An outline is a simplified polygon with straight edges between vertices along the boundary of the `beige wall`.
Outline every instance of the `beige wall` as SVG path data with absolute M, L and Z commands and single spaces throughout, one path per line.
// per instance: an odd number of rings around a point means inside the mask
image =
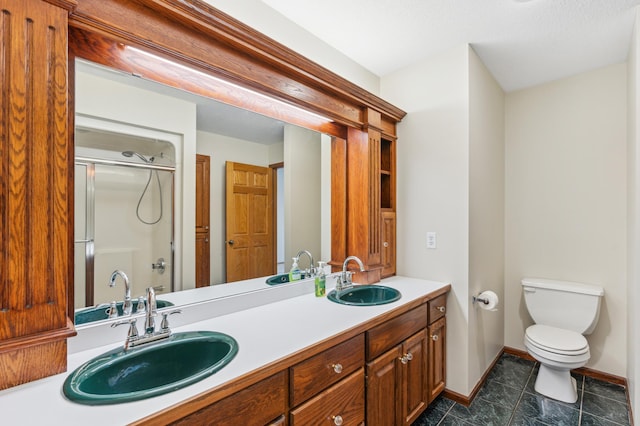
M 468 251 L 468 210 L 469 205 L 468 152 L 468 46 L 462 45 L 430 60 L 422 62 L 384 77 L 381 82 L 381 95 L 387 100 L 409 113 L 398 127 L 397 164 L 397 275 L 451 282 L 452 290 L 448 298 L 447 327 L 447 388 L 468 396 L 473 385 L 468 381 L 468 368 L 470 353 L 468 338 Z M 429 230 L 437 233 L 437 249 L 426 249 L 426 234 Z
M 211 260 L 210 269 L 210 284 L 220 284 L 226 282 L 226 263 L 225 227 L 226 161 L 231 161 L 265 167 L 270 165 L 270 150 L 268 145 L 251 142 L 207 132 L 197 131 L 197 153 L 210 156 L 210 256 Z M 276 144 L 281 148 L 282 144 Z
M 85 122 L 96 122 L 96 128 L 142 136 L 164 138 L 155 135 L 156 131 L 166 133 L 176 147 L 176 206 L 174 216 L 176 223 L 175 234 L 175 289 L 195 288 L 195 251 L 194 216 L 195 196 L 194 192 L 195 176 L 194 172 L 196 137 L 196 105 L 191 103 L 133 87 L 81 72 L 76 72 L 76 95 L 75 104 L 76 114 L 82 115 Z
M 505 247 L 505 346 L 523 349 L 524 330 L 532 322 L 525 307 L 520 284 L 521 277 L 534 276 L 598 284 L 605 288 L 605 296 L 597 329 L 588 339 L 591 350 L 590 368 L 622 376 L 626 376 L 626 326 L 627 322 L 626 247 L 626 67 L 619 64 L 536 87 L 508 94 L 506 98 L 506 185 L 505 204 L 506 224 Z
M 640 224 L 640 211 L 638 205 L 640 186 L 640 158 L 638 126 L 639 121 L 640 89 L 638 85 L 638 74 L 640 70 L 640 9 L 636 9 L 636 22 L 631 41 L 627 66 L 628 85 L 627 102 L 628 107 L 627 120 L 627 195 L 628 199 L 627 206 L 627 311 L 627 376 L 632 410 L 637 420 L 640 409 L 640 392 L 638 392 L 638 383 L 640 379 L 640 327 L 637 307 L 640 302 L 640 293 L 638 289 L 640 278 L 638 252 L 640 245 L 640 235 L 638 231 Z
M 308 250 L 314 257 L 314 261 L 321 260 L 321 195 L 320 191 L 321 183 L 321 134 L 314 131 L 291 125 L 286 125 L 284 131 L 284 185 L 285 209 L 284 213 L 285 231 L 285 271 L 289 271 L 292 264 L 292 258 L 301 250 Z M 309 258 L 303 257 L 299 265 L 306 270 Z
M 469 48 L 469 121 L 470 125 L 469 144 L 469 292 L 471 296 L 476 295 L 485 290 L 492 290 L 499 296 L 500 300 L 504 300 L 504 114 L 504 92 L 473 50 Z M 502 350 L 504 342 L 504 306 L 499 306 L 498 312 L 489 312 L 472 305 L 469 312 L 469 346 L 473 355 L 469 357 L 469 368 L 470 386 L 479 381 L 487 369 Z
M 209 4 L 228 14 L 295 51 L 356 84 L 375 94 L 379 93 L 379 78 L 344 54 L 331 47 L 298 25 L 289 20 L 269 6 L 262 0 L 204 0 Z

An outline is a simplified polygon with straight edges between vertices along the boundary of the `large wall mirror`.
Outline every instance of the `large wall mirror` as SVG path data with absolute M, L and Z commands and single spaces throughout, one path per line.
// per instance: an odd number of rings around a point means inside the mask
M 274 236 L 276 250 L 269 268 L 275 272 L 288 270 L 293 256 L 302 249 L 310 251 L 317 260 L 331 260 L 331 175 L 331 137 L 322 134 L 110 68 L 77 58 L 75 66 L 75 153 L 76 157 L 75 186 L 75 308 L 123 299 L 123 287 L 108 288 L 109 274 L 118 268 L 128 274 L 134 298 L 143 294 L 145 287 L 154 286 L 159 293 L 195 289 L 196 245 L 196 210 L 200 199 L 196 192 L 196 158 L 207 158 L 210 173 L 208 199 L 209 286 L 226 286 L 225 296 L 234 291 L 234 283 L 227 283 L 226 251 L 228 246 L 226 234 L 226 169 L 229 162 L 267 168 L 273 176 Z

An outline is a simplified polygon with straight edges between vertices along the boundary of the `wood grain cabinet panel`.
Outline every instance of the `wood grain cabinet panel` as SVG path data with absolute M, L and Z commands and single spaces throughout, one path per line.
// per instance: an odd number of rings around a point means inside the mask
M 364 369 L 360 367 L 358 371 L 324 391 L 305 403 L 291 411 L 290 420 L 290 426 L 333 425 L 341 425 L 346 426 L 363 424 L 365 417 L 365 386 Z
M 276 425 L 282 424 L 287 411 L 287 373 L 283 371 L 246 388 L 232 395 L 195 412 L 171 424 L 183 426 L 191 425 L 198 426 L 206 425 L 227 426 L 253 426 Z
M 359 335 L 318 354 L 292 367 L 290 371 L 291 385 L 291 405 L 296 406 L 336 382 L 344 378 L 364 365 L 364 334 Z
M 0 0 L 0 68 L 1 80 L 0 149 L 0 389 L 66 371 L 66 339 L 75 334 L 68 314 L 73 272 L 72 261 L 73 206 L 70 192 L 73 160 L 73 146 L 70 142 L 68 127 L 68 51 L 67 47 L 68 9 L 74 5 L 70 1 L 46 2 L 38 0 Z
M 425 306 L 421 305 L 382 324 L 371 329 L 366 333 L 367 339 L 367 361 L 372 360 L 386 351 L 427 326 L 427 310 Z
M 429 398 L 429 403 L 435 399 L 445 388 L 446 382 L 446 317 L 442 317 L 429 326 L 428 354 L 429 364 L 428 380 Z
M 427 374 L 428 370 L 427 347 L 427 332 L 424 328 L 403 342 L 367 364 L 367 424 L 379 426 L 410 425 L 424 410 L 428 404 Z

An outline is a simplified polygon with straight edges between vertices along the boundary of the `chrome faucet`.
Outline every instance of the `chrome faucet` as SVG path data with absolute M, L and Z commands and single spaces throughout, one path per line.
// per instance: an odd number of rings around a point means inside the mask
M 155 294 L 155 291 L 153 287 L 149 287 L 146 291 L 146 308 L 147 306 L 145 317 L 145 334 L 154 333 L 155 331 L 155 317 L 157 314 L 157 306 Z
M 302 251 L 299 251 L 296 257 L 299 259 L 302 254 L 306 254 L 308 256 L 310 263 L 309 269 L 306 270 L 310 276 L 314 276 L 316 275 L 316 271 L 314 265 L 314 261 L 313 257 L 309 251 L 305 250 L 300 250 Z
M 348 256 L 343 263 L 343 269 L 341 273 L 337 278 L 336 286 L 336 290 L 339 291 L 347 289 L 353 287 L 352 278 L 353 272 L 347 270 L 347 264 L 352 260 L 356 262 L 360 268 L 360 271 L 365 271 L 364 266 L 362 262 L 358 257 L 354 256 Z
M 127 275 L 123 271 L 119 270 L 115 270 L 111 275 L 108 283 L 110 287 L 114 287 L 116 284 L 116 279 L 119 275 L 123 279 L 125 287 L 125 296 L 123 306 L 123 315 L 127 316 L 132 314 L 133 304 L 131 298 L 131 289 L 129 280 Z
M 159 330 L 156 331 L 155 322 L 155 318 L 157 314 L 157 307 L 155 293 L 153 287 L 146 288 L 146 296 L 147 308 L 145 314 L 145 318 L 144 335 L 139 335 L 137 327 L 137 320 L 140 315 L 137 315 L 133 318 L 113 323 L 111 326 L 116 327 L 123 324 L 129 324 L 129 329 L 124 346 L 125 350 L 141 345 L 168 338 L 172 334 L 169 325 L 168 316 L 177 313 L 182 313 L 179 309 L 163 312 L 162 313 L 163 318 Z

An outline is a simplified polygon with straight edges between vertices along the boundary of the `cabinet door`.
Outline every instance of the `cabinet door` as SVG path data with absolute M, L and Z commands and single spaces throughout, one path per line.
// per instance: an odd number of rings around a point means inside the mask
M 402 374 L 400 360 L 403 346 L 399 345 L 367 364 L 367 385 L 366 424 L 371 425 L 388 426 L 393 426 L 397 424 L 401 418 L 400 412 L 401 388 L 398 384 L 402 378 Z
M 428 404 L 428 388 L 427 384 L 428 366 L 427 330 L 426 329 L 412 336 L 404 342 L 402 346 L 401 363 L 403 364 L 402 373 L 402 384 L 403 388 L 402 405 L 403 424 L 410 425 L 422 412 Z
M 396 271 L 396 216 L 395 212 L 385 212 L 387 211 L 381 213 L 381 237 L 382 241 L 381 256 L 382 266 L 383 268 L 381 273 L 383 278 L 395 275 Z
M 446 376 L 446 317 L 443 317 L 428 326 L 429 333 L 428 346 L 428 359 L 429 371 L 428 378 L 429 402 L 433 401 L 445 388 Z

